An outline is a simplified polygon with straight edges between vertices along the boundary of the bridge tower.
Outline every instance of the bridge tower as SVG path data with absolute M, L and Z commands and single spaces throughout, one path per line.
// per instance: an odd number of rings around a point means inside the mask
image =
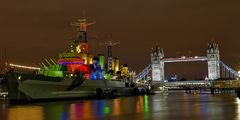
M 164 81 L 164 60 L 163 62 L 164 54 L 163 49 L 159 49 L 161 48 L 157 46 L 154 50 L 154 48 L 152 48 L 151 58 L 152 72 L 152 81 L 156 82 L 160 82 Z
M 208 62 L 208 76 L 209 80 L 215 80 L 220 78 L 220 55 L 219 48 L 217 43 L 212 42 L 212 44 L 211 42 L 208 46 L 207 54 Z

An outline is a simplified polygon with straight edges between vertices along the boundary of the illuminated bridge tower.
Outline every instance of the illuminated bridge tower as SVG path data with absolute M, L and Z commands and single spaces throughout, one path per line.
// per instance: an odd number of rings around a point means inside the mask
M 161 49 L 158 47 L 154 48 L 156 49 L 152 49 L 151 57 L 152 71 L 152 81 L 156 82 L 160 82 L 164 80 L 164 60 L 163 62 L 164 54 L 163 49 Z
M 211 42 L 208 46 L 207 54 L 208 62 L 208 76 L 209 80 L 215 80 L 220 78 L 220 59 L 219 48 L 217 43 L 212 42 L 212 44 Z

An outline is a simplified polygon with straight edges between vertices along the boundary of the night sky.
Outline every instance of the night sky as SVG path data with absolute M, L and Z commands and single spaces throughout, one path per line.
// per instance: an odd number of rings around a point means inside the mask
M 119 58 L 121 63 L 127 63 L 133 69 L 139 71 L 150 63 L 150 57 L 151 47 L 158 45 L 164 49 L 166 57 L 179 57 L 183 55 L 189 56 L 202 55 L 206 55 L 207 43 L 213 39 L 220 44 L 220 52 L 222 61 L 236 69 L 240 63 L 240 6 L 240 0 L 118 0 L 120 1 L 112 0 L 12 0 L 10 1 L 2 1 L 0 5 L 0 38 L 1 62 L 3 65 L 3 51 L 6 47 L 8 61 L 12 63 L 35 66 L 45 58 L 57 58 L 59 52 L 67 50 L 69 46 L 69 40 L 76 35 L 76 31 L 75 27 L 70 26 L 70 23 L 81 17 L 84 10 L 89 22 L 96 21 L 96 24 L 88 28 L 88 40 L 91 52 L 95 54 L 100 53 L 106 54 L 106 47 L 101 45 L 104 41 L 119 41 L 122 43 L 113 48 L 113 55 Z M 194 62 L 192 63 L 170 63 L 166 65 L 166 76 L 175 73 L 188 78 L 199 78 L 207 74 L 207 63 Z

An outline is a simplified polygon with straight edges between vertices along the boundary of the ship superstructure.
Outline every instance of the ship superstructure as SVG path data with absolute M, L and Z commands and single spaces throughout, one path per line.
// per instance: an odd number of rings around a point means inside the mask
M 71 75 L 77 72 L 79 72 L 85 75 L 86 79 L 89 79 L 91 74 L 91 71 L 90 66 L 93 65 L 93 57 L 90 53 L 89 55 L 89 49 L 87 41 L 87 26 L 91 25 L 93 23 L 87 23 L 87 21 L 84 17 L 83 19 L 78 19 L 77 22 L 72 23 L 72 25 L 77 27 L 77 31 L 78 33 L 76 37 L 71 42 L 70 51 L 68 52 L 60 53 L 59 56 L 58 64 L 65 68 L 65 70 L 63 74 L 63 76 L 66 75 L 66 76 Z M 103 79 L 101 78 L 100 78 L 98 79 Z M 94 59 L 96 60 L 98 59 Z M 94 61 L 96 62 L 98 61 Z M 96 63 L 95 64 L 96 66 Z
M 126 66 L 122 66 L 123 69 L 120 68 L 120 64 L 119 59 L 112 57 L 112 53 L 110 57 L 109 55 L 110 52 L 109 47 L 110 46 L 112 47 L 113 45 L 108 45 L 108 54 L 107 61 L 105 61 L 105 58 L 103 54 L 98 54 L 100 55 L 95 56 L 89 53 L 88 37 L 87 32 L 87 27 L 94 24 L 94 22 L 90 23 L 89 24 L 85 18 L 80 18 L 82 19 L 79 19 L 75 22 L 71 23 L 71 25 L 76 27 L 77 29 L 77 36 L 72 39 L 70 43 L 70 50 L 59 54 L 59 59 L 57 60 L 51 59 L 49 60 L 45 59 L 46 65 L 43 63 L 41 63 L 42 68 L 40 72 L 40 74 L 42 74 L 46 76 L 59 77 L 74 77 L 75 72 L 76 73 L 81 73 L 84 79 L 98 80 L 107 79 L 126 78 L 128 71 L 125 70 Z M 124 70 L 124 75 L 120 74 L 120 76 L 116 74 L 118 73 L 123 73 Z M 115 45 L 116 43 L 113 44 Z

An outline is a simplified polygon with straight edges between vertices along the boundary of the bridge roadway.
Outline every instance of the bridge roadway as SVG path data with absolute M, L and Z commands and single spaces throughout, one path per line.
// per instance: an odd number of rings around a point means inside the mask
M 187 87 L 188 88 L 204 88 L 206 89 L 211 87 L 212 86 L 212 82 L 207 80 L 192 80 L 190 81 L 180 81 L 170 82 L 166 82 L 165 85 L 168 89 L 183 89 Z
M 191 88 L 204 89 L 208 89 L 212 88 L 217 89 L 239 89 L 240 87 L 240 80 L 235 80 L 231 79 L 233 80 L 215 80 L 211 81 L 207 80 L 198 80 L 184 81 L 168 82 L 164 83 L 167 88 L 170 89 L 178 89 Z

